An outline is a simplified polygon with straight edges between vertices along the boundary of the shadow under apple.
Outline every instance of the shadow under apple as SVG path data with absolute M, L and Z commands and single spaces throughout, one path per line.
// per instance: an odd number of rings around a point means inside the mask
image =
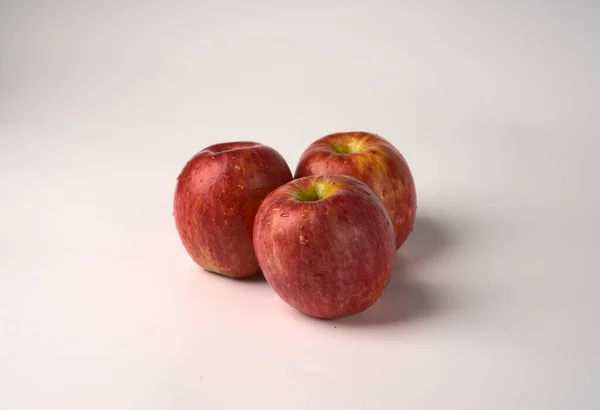
M 421 216 L 416 219 L 413 232 L 406 243 L 397 251 L 395 266 L 387 288 L 377 302 L 364 312 L 338 320 L 340 325 L 357 326 L 390 324 L 428 318 L 436 315 L 445 309 L 449 302 L 449 296 L 438 286 L 424 282 L 418 278 L 420 267 L 427 260 L 447 250 L 453 241 L 453 231 L 447 226 L 429 217 Z

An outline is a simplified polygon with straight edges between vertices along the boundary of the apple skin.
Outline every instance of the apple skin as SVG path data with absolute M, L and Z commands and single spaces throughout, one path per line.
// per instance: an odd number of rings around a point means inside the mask
M 400 248 L 412 231 L 416 214 L 416 191 L 413 176 L 405 159 L 402 155 L 390 142 L 375 134 L 364 132 L 343 132 L 328 135 L 313 142 L 304 152 L 301 157 L 295 173 L 295 178 L 317 175 L 339 174 L 352 176 L 368 184 L 382 200 L 389 214 L 393 224 L 396 238 L 396 249 Z
M 253 235 L 256 253 L 265 278 L 277 294 L 288 304 L 305 314 L 316 318 L 331 319 L 352 315 L 367 309 L 378 300 L 388 283 L 395 260 L 395 238 L 392 223 L 379 197 L 365 184 L 354 178 L 340 175 L 301 177 L 271 192 L 261 205 L 256 216 Z
M 241 141 L 212 145 L 202 150 L 189 160 L 178 177 L 174 198 L 174 215 L 177 231 L 186 250 L 193 260 L 205 270 L 236 278 L 247 277 L 258 273 L 260 269 L 253 247 L 252 232 L 255 215 L 262 201 L 272 190 L 292 180 L 291 171 L 284 159 L 278 152 L 267 146 L 249 141 Z

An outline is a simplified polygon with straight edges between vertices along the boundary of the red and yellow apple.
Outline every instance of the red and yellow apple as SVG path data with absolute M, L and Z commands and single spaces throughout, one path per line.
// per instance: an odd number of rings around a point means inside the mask
M 390 142 L 375 134 L 364 132 L 342 132 L 326 136 L 312 143 L 303 153 L 295 173 L 296 178 L 314 175 L 342 174 L 354 177 L 368 184 L 379 196 L 388 212 L 394 226 L 396 247 L 400 248 L 407 238 L 412 230 L 416 213 L 416 192 L 413 177 L 405 158 Z
M 278 188 L 268 195 L 261 205 L 256 216 L 253 235 L 256 254 L 265 278 L 274 290 L 284 301 L 304 314 L 318 318 L 337 318 L 358 313 L 367 309 L 378 300 L 387 285 L 394 264 L 396 247 L 393 226 L 388 214 L 380 198 L 366 184 L 352 177 L 339 175 L 305 177 L 290 182 Z
M 185 248 L 193 260 L 205 270 L 236 278 L 248 277 L 259 272 L 260 268 L 254 252 L 252 234 L 254 219 L 259 206 L 266 196 L 276 188 L 292 180 L 291 171 L 282 156 L 272 148 L 255 142 L 229 142 L 210 146 L 199 152 L 188 161 L 178 178 L 174 199 L 174 215 L 177 230 Z

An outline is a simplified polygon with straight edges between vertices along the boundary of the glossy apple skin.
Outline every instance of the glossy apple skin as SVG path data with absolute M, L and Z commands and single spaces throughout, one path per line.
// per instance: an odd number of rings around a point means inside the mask
M 261 271 L 253 249 L 252 234 L 254 218 L 261 203 L 270 192 L 292 179 L 291 171 L 282 156 L 272 148 L 253 142 L 232 142 L 209 146 L 198 153 L 188 161 L 178 178 L 174 198 L 174 214 L 177 231 L 185 248 L 194 261 L 207 271 L 237 278 L 248 277 Z
M 410 169 L 404 157 L 393 145 L 383 138 L 375 134 L 364 132 L 347 132 L 328 135 L 312 143 L 303 153 L 295 172 L 295 178 L 313 175 L 344 174 L 354 177 L 368 184 L 382 200 L 391 218 L 395 233 L 397 250 L 405 242 L 413 228 L 416 214 L 416 192 L 414 180 Z M 337 144 L 343 144 L 350 141 L 357 141 L 365 147 L 359 152 L 343 154 L 337 152 L 332 148 Z
M 332 319 L 355 314 L 365 310 L 378 300 L 388 283 L 395 259 L 395 239 L 391 221 L 380 199 L 366 184 L 347 176 L 332 175 L 307 177 L 295 180 L 277 189 L 267 196 L 256 216 L 254 227 L 254 244 L 257 256 L 265 278 L 274 290 L 284 301 L 304 314 L 317 318 Z M 295 193 L 322 180 L 337 187 L 335 192 L 326 198 L 311 202 L 298 200 Z

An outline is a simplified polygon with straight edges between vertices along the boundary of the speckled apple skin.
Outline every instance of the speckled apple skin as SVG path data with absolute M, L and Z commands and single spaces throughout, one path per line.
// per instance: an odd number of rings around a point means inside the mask
M 307 177 L 295 180 L 273 191 L 260 206 L 254 225 L 254 244 L 259 262 L 265 277 L 273 289 L 284 301 L 304 314 L 317 318 L 332 319 L 355 314 L 365 310 L 375 303 L 382 294 L 388 283 L 395 259 L 395 239 L 391 220 L 380 199 L 367 185 L 354 178 L 346 176 L 331 175 Z M 298 200 L 296 193 L 311 185 L 324 181 L 333 188 L 326 198 L 310 202 Z
M 188 161 L 178 178 L 174 198 L 174 216 L 177 230 L 185 248 L 193 260 L 205 270 L 236 278 L 247 277 L 258 273 L 260 269 L 254 250 L 252 236 L 254 218 L 261 203 L 268 194 L 278 187 L 292 180 L 292 174 L 286 162 L 278 152 L 267 146 L 253 142 L 232 142 L 209 146 L 198 153 Z
M 377 194 L 381 199 L 391 218 L 394 228 L 396 239 L 396 248 L 399 249 L 412 231 L 416 215 L 417 202 L 415 185 L 412 173 L 403 155 L 387 140 L 375 134 L 366 132 L 343 132 L 329 135 L 315 141 L 303 152 L 295 173 L 295 178 L 313 175 L 344 174 L 354 177 L 368 184 Z M 343 144 L 350 142 L 357 142 L 364 147 L 360 152 L 341 154 L 334 151 L 333 147 L 337 144 Z

